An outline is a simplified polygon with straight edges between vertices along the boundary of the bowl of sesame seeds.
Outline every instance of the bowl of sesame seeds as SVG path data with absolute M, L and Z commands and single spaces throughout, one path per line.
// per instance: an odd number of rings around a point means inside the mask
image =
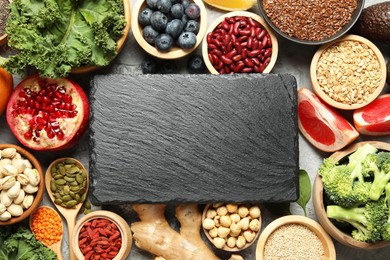
M 298 215 L 290 215 L 276 219 L 267 226 L 261 234 L 256 247 L 256 260 L 292 259 L 309 259 L 313 260 L 330 259 L 336 259 L 335 247 L 331 238 L 317 222 L 307 217 Z
M 384 58 L 379 49 L 370 41 L 360 36 L 354 35 L 346 35 L 341 38 L 320 47 L 312 58 L 310 69 L 310 74 L 313 90 L 323 101 L 336 108 L 346 110 L 354 110 L 365 106 L 377 98 L 385 86 L 386 74 L 386 66 Z
M 269 25 L 280 35 L 285 38 L 300 44 L 317 45 L 327 43 L 340 37 L 346 33 L 355 23 L 359 17 L 363 9 L 365 0 L 347 0 L 343 1 L 335 0 L 305 0 L 301 1 L 291 0 L 257 0 L 261 14 Z

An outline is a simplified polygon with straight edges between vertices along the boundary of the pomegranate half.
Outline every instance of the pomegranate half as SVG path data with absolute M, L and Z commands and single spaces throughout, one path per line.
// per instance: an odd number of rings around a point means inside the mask
M 349 122 L 332 108 L 323 103 L 313 92 L 305 88 L 298 89 L 298 122 L 299 130 L 310 143 L 319 149 L 326 152 L 333 152 L 341 149 L 356 139 L 360 135 Z
M 39 77 L 39 75 L 33 75 L 20 82 L 13 91 L 7 106 L 6 116 L 8 124 L 12 132 L 22 145 L 34 150 L 47 151 L 63 150 L 69 148 L 75 144 L 87 129 L 89 116 L 89 105 L 87 96 L 81 87 L 76 83 L 66 78 L 49 79 Z

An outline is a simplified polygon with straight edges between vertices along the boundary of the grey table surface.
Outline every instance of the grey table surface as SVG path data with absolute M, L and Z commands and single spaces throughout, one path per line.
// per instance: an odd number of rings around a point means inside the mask
M 309 46 L 297 44 L 280 37 L 278 37 L 279 45 L 279 53 L 277 61 L 272 73 L 289 73 L 296 77 L 298 86 L 311 88 L 309 72 L 310 61 L 319 46 Z M 90 78 L 96 73 L 105 74 L 113 73 L 128 74 L 138 74 L 142 73 L 140 67 L 141 61 L 148 57 L 136 42 L 131 32 L 125 45 L 121 52 L 114 61 L 110 65 L 103 69 L 90 74 L 80 75 L 72 75 L 71 77 L 88 91 Z M 314 181 L 318 168 L 324 157 L 329 156 L 329 153 L 324 153 L 311 146 L 302 135 L 299 136 L 300 162 L 300 168 L 306 170 L 309 174 L 312 183 Z M 74 147 L 66 151 L 49 153 L 41 152 L 33 152 L 41 163 L 44 169 L 54 160 L 61 157 L 66 156 L 77 158 L 88 168 L 89 155 L 88 138 L 87 133 L 80 142 Z M 348 247 L 341 244 L 334 240 L 337 255 L 337 259 L 345 260 L 350 259 L 371 259 L 380 260 L 390 259 L 390 247 L 374 250 L 362 250 Z M 10 131 L 3 114 L 0 119 L 0 143 L 10 143 L 19 144 Z M 146 252 L 140 250 L 133 244 L 131 252 L 127 259 L 153 259 L 153 256 Z M 276 217 L 262 207 L 262 215 L 263 219 L 262 230 L 271 222 L 276 218 Z M 224 13 L 207 5 L 208 19 L 209 25 L 215 18 Z M 246 259 L 255 259 L 255 255 L 256 243 L 253 246 L 239 253 Z M 390 136 L 378 137 L 373 137 L 361 136 L 354 142 L 366 140 L 374 140 L 390 142 Z M 378 44 L 378 46 L 387 61 L 390 56 L 390 44 Z M 63 252 L 65 259 L 69 259 L 67 233 L 65 229 L 64 235 L 63 248 Z M 185 69 L 187 57 L 176 61 L 181 73 L 186 73 Z M 312 200 L 308 205 L 308 216 L 313 219 L 317 220 L 313 207 Z M 129 224 L 138 220 L 134 212 L 129 211 L 129 215 L 125 216 Z M 292 203 L 291 209 L 292 213 L 302 215 L 303 213 L 301 209 Z M 384 0 L 366 0 L 365 5 L 366 7 L 377 3 L 384 2 Z M 52 205 L 47 194 L 45 194 L 42 203 L 44 205 Z M 15 85 L 20 82 L 22 76 L 14 75 Z M 214 251 L 223 259 L 227 259 L 229 255 Z M 349 119 L 351 119 L 351 112 L 342 113 Z M 251 10 L 259 15 L 259 11 L 256 7 Z M 172 211 L 170 207 L 168 211 L 168 216 L 172 216 Z M 201 55 L 201 46 L 195 52 Z M 384 92 L 389 92 L 389 86 L 385 86 Z M 177 228 L 177 223 L 170 218 L 173 225 Z M 132 7 L 136 0 L 129 0 Z M 94 207 L 94 209 L 99 209 L 99 207 Z

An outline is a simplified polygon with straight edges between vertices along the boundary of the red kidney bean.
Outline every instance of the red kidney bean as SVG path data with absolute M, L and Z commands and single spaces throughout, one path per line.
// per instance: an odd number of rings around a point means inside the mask
M 221 47 L 222 52 L 226 52 L 227 50 L 227 46 L 223 45 Z
M 267 37 L 267 42 L 268 46 L 270 46 L 271 48 L 272 44 L 272 43 L 269 33 Z
M 267 37 L 263 37 L 262 41 L 262 45 L 264 49 L 267 45 L 267 39 L 268 41 Z
M 215 67 L 218 69 L 221 69 L 223 67 L 224 63 L 220 60 L 218 63 L 219 64 Z
M 260 54 L 260 50 L 259 49 L 255 49 L 253 50 L 249 52 L 248 51 L 248 56 L 251 58 L 258 56 Z
M 255 27 L 252 27 L 250 28 L 251 34 L 250 36 L 252 37 L 255 37 L 256 35 Z
M 231 35 L 230 34 L 226 34 L 223 38 L 223 44 L 226 45 L 231 41 Z
M 218 56 L 219 55 L 217 55 L 213 53 L 212 56 L 213 56 L 213 60 L 215 64 L 218 64 L 220 60 Z
M 248 40 L 248 36 L 241 36 L 238 38 L 237 39 L 239 43 L 246 42 Z
M 240 71 L 243 73 L 251 73 L 253 70 L 253 68 L 247 67 L 243 69 Z
M 271 57 L 268 57 L 265 61 L 264 63 L 267 65 L 270 63 Z
M 247 47 L 250 49 L 252 49 L 253 44 L 253 40 L 252 37 L 249 37 L 247 44 Z
M 242 60 L 242 56 L 241 55 L 237 55 L 233 57 L 232 56 L 232 60 L 235 62 L 239 62 L 238 61 Z
M 267 48 L 265 52 L 264 53 L 264 57 L 267 58 L 270 56 L 271 56 L 272 52 L 272 48 Z
M 213 49 L 217 49 L 217 46 L 213 44 L 208 44 L 208 49 L 213 50 Z
M 260 65 L 260 61 L 256 58 L 251 58 L 250 61 L 251 61 L 256 65 L 254 66 L 259 66 Z
M 249 58 L 245 58 L 247 59 L 244 59 L 244 62 L 247 67 L 253 67 L 254 65 L 254 64 Z
M 255 34 L 256 36 L 260 34 L 262 30 L 262 28 L 258 27 L 256 27 L 255 30 Z
M 247 49 L 243 49 L 241 52 L 242 58 L 245 59 L 247 58 Z
M 208 44 L 209 43 L 210 43 L 213 36 L 213 32 L 209 32 L 211 33 L 208 33 L 206 39 Z
M 242 62 L 241 62 L 237 63 L 237 64 L 234 70 L 235 73 L 241 72 L 242 70 L 245 66 L 246 65 Z
M 221 27 L 226 30 L 229 30 L 230 28 L 230 26 L 228 22 L 224 21 L 223 23 L 222 21 L 222 26 Z
M 233 42 L 230 41 L 227 46 L 227 51 L 230 52 L 233 48 Z
M 260 68 L 259 66 L 254 66 L 254 68 L 253 68 L 255 72 L 261 73 Z
M 219 69 L 219 74 L 225 74 L 225 72 L 224 68 L 220 68 L 222 69 Z
M 231 58 L 237 54 L 237 51 L 238 50 L 235 49 L 231 50 L 228 54 L 227 52 L 226 57 L 231 59 Z
M 214 62 L 212 53 L 208 53 L 208 57 L 212 65 L 215 65 L 215 62 Z
M 256 50 L 259 49 L 259 43 L 257 39 L 255 38 L 253 39 L 252 50 Z
M 230 68 L 227 66 L 225 66 L 224 69 L 226 74 L 230 74 L 231 72 Z
M 256 24 L 250 16 L 247 20 L 249 25 L 252 27 L 256 27 Z
M 266 34 L 267 33 L 265 29 L 264 29 L 257 35 L 257 39 L 260 40 L 264 39 L 263 38 Z
M 230 65 L 232 62 L 232 60 L 228 58 L 224 55 L 221 56 L 221 61 L 225 64 Z
M 239 33 L 241 35 L 250 36 L 251 34 L 250 30 L 240 30 Z
M 236 35 L 239 33 L 239 29 L 240 23 L 239 22 L 235 22 L 233 30 L 233 34 Z

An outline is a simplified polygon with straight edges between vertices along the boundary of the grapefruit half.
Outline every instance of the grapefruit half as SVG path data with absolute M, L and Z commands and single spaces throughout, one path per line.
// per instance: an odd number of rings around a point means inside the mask
M 390 134 L 390 94 L 385 94 L 380 96 L 372 102 L 366 106 L 362 108 L 355 110 L 353 114 L 354 124 L 358 132 L 365 135 L 371 135 L 375 136 L 384 135 Z
M 305 88 L 298 89 L 298 122 L 299 130 L 303 135 L 312 145 L 321 150 L 327 152 L 333 152 L 341 149 L 355 140 L 360 135 L 349 122 L 332 108 L 324 103 L 311 91 Z

